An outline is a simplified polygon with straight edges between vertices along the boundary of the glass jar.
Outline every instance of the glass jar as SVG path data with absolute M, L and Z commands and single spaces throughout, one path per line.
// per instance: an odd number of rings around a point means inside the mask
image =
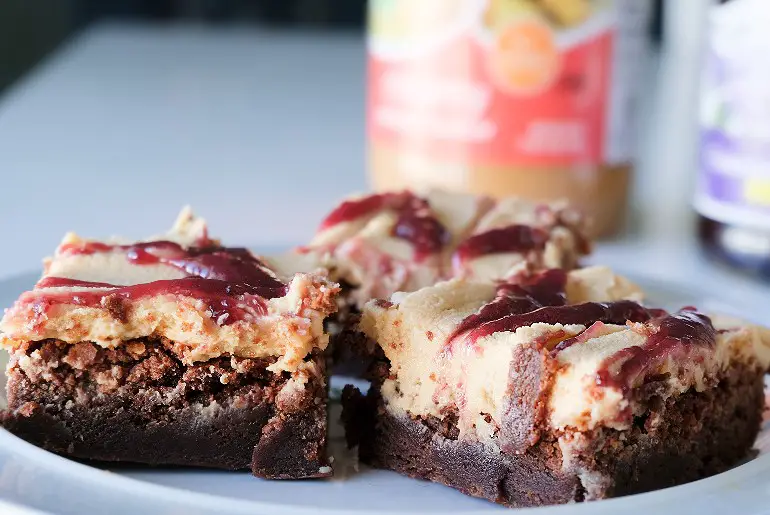
M 699 174 L 695 199 L 695 208 L 699 215 L 699 235 L 706 250 L 712 255 L 742 269 L 754 271 L 770 279 L 770 69 L 762 56 L 770 55 L 770 2 L 763 0 L 731 0 L 722 2 L 712 7 L 701 94 Z
M 375 189 L 440 188 L 499 196 L 518 195 L 541 201 L 568 198 L 594 217 L 596 234 L 610 234 L 622 225 L 631 182 L 635 108 L 646 41 L 646 31 L 652 3 L 646 0 L 370 0 L 368 127 L 370 177 Z

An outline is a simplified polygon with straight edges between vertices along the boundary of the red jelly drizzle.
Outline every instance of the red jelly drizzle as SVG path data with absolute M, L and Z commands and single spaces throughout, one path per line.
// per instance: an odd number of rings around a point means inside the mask
M 555 356 L 562 351 L 578 343 L 584 343 L 591 339 L 598 337 L 603 331 L 605 324 L 602 322 L 595 322 L 584 331 L 572 337 L 558 343 L 551 351 L 551 356 Z
M 511 226 L 495 229 L 471 236 L 460 243 L 453 257 L 454 262 L 459 265 L 471 259 L 490 254 L 513 252 L 521 253 L 533 250 L 542 250 L 548 239 L 548 234 L 540 229 L 525 225 L 511 225 Z
M 199 249 L 195 248 L 187 250 L 172 242 L 151 242 L 127 247 L 127 260 L 140 265 L 153 264 L 167 264 L 183 271 L 191 276 L 237 283 L 244 283 L 254 286 L 276 290 L 276 294 L 269 298 L 285 294 L 285 285 L 269 273 L 263 263 L 244 248 L 209 248 Z
M 529 276 L 521 277 L 514 283 L 534 298 L 542 305 L 565 305 L 567 301 L 566 294 L 567 276 L 567 272 L 561 269 L 551 269 Z
M 407 191 L 403 192 L 376 194 L 353 200 L 344 201 L 322 221 L 319 230 L 327 229 L 340 223 L 352 221 L 372 214 L 381 210 L 392 210 L 398 212 L 398 218 L 392 230 L 393 236 L 407 241 L 413 245 L 415 250 L 415 259 L 419 261 L 440 251 L 449 239 L 449 234 L 443 226 L 433 215 L 428 201 Z
M 649 310 L 633 301 L 621 301 L 606 303 L 589 302 L 575 305 L 566 305 L 566 273 L 561 270 L 548 270 L 516 284 L 502 284 L 498 289 L 497 297 L 474 314 L 465 318 L 447 341 L 447 345 L 451 346 L 454 340 L 462 334 L 466 334 L 466 340 L 473 345 L 481 338 L 498 332 L 511 331 L 536 323 L 590 325 L 596 322 L 615 324 L 624 324 L 628 321 L 637 322 L 645 322 L 660 312 L 656 310 Z
M 90 241 L 80 241 L 76 243 L 69 243 L 61 245 L 58 250 L 59 253 L 76 254 L 92 254 L 102 252 L 109 252 L 116 248 L 116 246 L 100 242 Z
M 432 215 L 426 203 L 424 208 L 402 211 L 393 230 L 393 235 L 409 242 L 415 247 L 415 260 L 420 261 L 431 255 L 439 252 L 449 239 L 449 234 L 436 218 Z
M 203 247 L 186 249 L 172 241 L 153 241 L 133 244 L 112 246 L 97 242 L 87 242 L 76 247 L 66 247 L 59 250 L 72 254 L 89 254 L 113 251 L 122 251 L 126 253 L 126 259 L 133 264 L 142 265 L 165 264 L 181 270 L 189 275 L 206 279 L 214 279 L 234 283 L 244 283 L 268 291 L 275 290 L 269 298 L 285 295 L 285 285 L 269 273 L 263 263 L 244 248 Z
M 695 311 L 682 311 L 677 313 L 663 316 L 654 320 L 651 324 L 652 331 L 644 345 L 624 349 L 605 360 L 596 376 L 597 385 L 614 387 L 626 392 L 635 386 L 638 378 L 644 375 L 647 370 L 658 365 L 671 355 L 691 356 L 695 352 L 711 348 L 715 345 L 717 333 L 708 317 Z M 622 361 L 619 368 L 613 365 Z
M 59 253 L 84 254 L 117 251 L 125 252 L 127 260 L 136 265 L 162 264 L 174 267 L 186 273 L 189 277 L 172 280 L 163 280 L 128 286 L 123 286 L 56 277 L 46 277 L 38 283 L 37 288 L 58 287 L 87 288 L 110 288 L 109 292 L 81 290 L 73 292 L 29 292 L 36 311 L 50 305 L 66 303 L 88 306 L 100 306 L 104 297 L 115 296 L 128 300 L 167 294 L 193 297 L 207 303 L 214 318 L 225 324 L 234 323 L 248 313 L 261 314 L 266 312 L 265 300 L 286 295 L 287 285 L 271 275 L 263 263 L 244 248 L 205 247 L 185 249 L 176 243 L 168 241 L 155 241 L 128 245 L 108 245 L 97 242 L 85 242 L 60 248 Z
M 117 251 L 128 251 L 131 249 L 137 249 L 152 248 L 158 251 L 165 250 L 171 252 L 184 252 L 179 244 L 169 241 L 160 240 L 156 241 L 123 245 L 115 244 L 110 244 L 94 241 L 82 241 L 75 243 L 69 243 L 61 245 L 58 250 L 58 254 L 77 255 L 87 255 Z
M 36 290 L 23 294 L 20 303 L 32 302 L 34 311 L 42 313 L 50 306 L 61 304 L 73 304 L 81 306 L 100 307 L 106 297 L 115 297 L 127 300 L 135 300 L 165 294 L 193 297 L 206 303 L 210 308 L 212 318 L 217 319 L 226 315 L 221 321 L 224 326 L 242 319 L 249 313 L 257 315 L 266 313 L 266 305 L 264 299 L 275 297 L 274 289 L 196 277 L 189 277 L 180 279 L 155 281 L 131 286 L 114 286 L 107 292 L 100 290 L 95 291 L 81 290 L 70 292 L 43 292 Z M 51 283 L 61 286 L 83 287 L 87 282 L 62 278 L 47 278 L 52 279 Z M 89 283 L 102 285 L 105 283 Z
M 545 306 L 559 306 L 567 304 L 565 290 L 567 278 L 566 272 L 559 269 L 554 269 L 542 272 L 531 277 L 522 278 L 518 283 L 503 283 L 498 287 L 495 299 L 482 307 L 478 312 L 465 318 L 448 338 L 447 345 L 451 345 L 455 339 L 466 332 L 505 317 L 513 313 L 526 313 Z
M 35 288 L 67 287 L 90 288 L 115 288 L 115 285 L 108 283 L 85 281 L 73 279 L 57 277 L 43 277 L 35 286 Z
M 469 332 L 467 337 L 469 341 L 474 343 L 479 339 L 494 333 L 506 331 L 514 331 L 520 327 L 527 326 L 537 323 L 555 324 L 560 323 L 566 325 L 570 324 L 589 325 L 597 321 L 612 324 L 624 324 L 628 321 L 637 322 L 643 322 L 651 319 L 651 314 L 647 309 L 635 302 L 626 300 L 606 303 L 589 302 L 575 305 L 555 306 L 547 306 L 523 313 L 512 313 L 499 319 L 483 323 Z
M 390 208 L 396 198 L 403 194 L 391 193 L 384 194 L 376 194 L 356 199 L 348 200 L 344 201 L 331 212 L 322 222 L 318 231 L 324 230 L 341 223 L 355 220 L 372 214 L 383 209 Z

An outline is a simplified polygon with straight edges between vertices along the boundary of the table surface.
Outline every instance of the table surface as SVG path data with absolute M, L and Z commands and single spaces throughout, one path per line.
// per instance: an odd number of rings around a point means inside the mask
M 247 28 L 215 29 L 185 25 L 173 26 L 101 24 L 74 38 L 0 99 L 0 176 L 2 187 L 0 226 L 7 250 L 0 255 L 0 279 L 38 268 L 40 258 L 50 253 L 64 233 L 72 229 L 85 236 L 101 237 L 116 234 L 137 238 L 164 231 L 182 205 L 189 204 L 209 220 L 212 232 L 229 243 L 266 247 L 285 246 L 304 241 L 312 234 L 316 222 L 341 196 L 367 188 L 364 159 L 365 46 L 362 36 L 354 34 L 294 32 Z M 748 302 L 759 302 L 770 294 L 770 288 L 705 261 L 694 240 L 689 202 L 694 164 L 695 132 L 693 128 L 697 37 L 672 39 L 663 55 L 651 58 L 643 110 L 638 177 L 634 198 L 635 228 L 614 241 L 600 244 L 595 259 L 640 276 L 737 292 Z

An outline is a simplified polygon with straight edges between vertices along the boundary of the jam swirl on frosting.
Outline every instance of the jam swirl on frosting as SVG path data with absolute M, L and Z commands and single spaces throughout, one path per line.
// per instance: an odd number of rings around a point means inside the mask
M 613 354 L 602 363 L 595 377 L 597 386 L 609 386 L 627 393 L 653 369 L 672 356 L 683 361 L 700 359 L 715 346 L 717 333 L 708 317 L 688 307 L 672 315 L 661 309 L 651 309 L 629 300 L 609 302 L 590 302 L 568 305 L 565 292 L 567 276 L 563 270 L 548 270 L 529 277 L 519 278 L 519 282 L 499 284 L 495 299 L 480 308 L 478 312 L 466 317 L 448 338 L 445 350 L 451 352 L 453 344 L 460 338 L 470 346 L 475 346 L 479 339 L 498 332 L 511 331 L 537 323 L 587 326 L 586 330 L 577 335 L 559 342 L 549 352 L 553 359 L 561 352 L 575 345 L 583 344 L 600 334 L 605 324 L 624 325 L 631 324 L 631 329 L 646 336 L 644 345 L 627 347 Z M 543 340 L 549 341 L 550 335 Z
M 511 331 L 537 323 L 590 325 L 596 322 L 619 324 L 624 324 L 628 321 L 643 322 L 652 318 L 653 313 L 637 303 L 625 300 L 607 303 L 589 302 L 567 306 L 566 289 L 566 273 L 562 270 L 549 270 L 521 280 L 520 284 L 504 283 L 499 286 L 496 298 L 481 308 L 478 313 L 466 317 L 448 339 L 448 346 L 462 335 L 469 344 L 475 344 L 479 339 L 498 332 Z
M 344 201 L 324 219 L 319 227 L 319 231 L 323 231 L 341 223 L 354 221 L 372 215 L 378 211 L 389 210 L 396 212 L 398 217 L 391 233 L 394 237 L 405 240 L 413 245 L 415 253 L 415 260 L 419 262 L 434 254 L 439 253 L 448 242 L 450 238 L 448 231 L 435 217 L 427 200 L 417 196 L 407 190 L 402 192 L 375 194 L 357 199 Z
M 136 266 L 161 264 L 175 268 L 187 274 L 183 279 L 159 280 L 127 286 L 50 276 L 40 280 L 33 291 L 27 292 L 18 301 L 22 303 L 34 303 L 36 312 L 43 314 L 52 306 L 62 304 L 96 307 L 160 295 L 176 295 L 194 298 L 202 301 L 208 305 L 211 317 L 221 325 L 231 324 L 248 316 L 265 314 L 267 310 L 266 300 L 286 295 L 288 287 L 281 281 L 257 258 L 244 248 L 229 248 L 214 246 L 185 248 L 172 241 L 155 241 L 126 245 L 110 245 L 99 242 L 80 242 L 74 245 L 63 245 L 58 252 L 59 256 L 113 252 L 123 252 L 127 261 Z M 57 288 L 51 292 L 47 288 Z
M 453 263 L 455 268 L 459 268 L 469 260 L 486 255 L 504 253 L 523 253 L 535 250 L 543 250 L 549 238 L 548 234 L 545 230 L 532 226 L 516 224 L 505 227 L 494 229 L 470 236 L 459 244 L 453 256 Z
M 36 290 L 23 294 L 19 299 L 20 303 L 34 302 L 36 312 L 44 313 L 47 309 L 58 304 L 69 304 L 87 307 L 109 307 L 117 302 L 130 301 L 161 295 L 177 295 L 199 299 L 207 304 L 210 316 L 221 325 L 228 325 L 250 316 L 262 315 L 266 313 L 265 297 L 261 295 L 264 291 L 246 284 L 237 284 L 195 277 L 189 277 L 173 280 L 161 280 L 130 286 L 109 286 L 87 287 L 76 291 L 56 292 L 43 292 Z M 56 278 L 58 287 L 84 288 L 83 281 Z
M 547 305 L 566 305 L 566 295 L 565 291 L 567 278 L 566 272 L 560 269 L 553 269 L 542 272 L 531 277 L 522 277 L 518 283 L 502 283 L 498 286 L 496 297 L 490 302 L 483 306 L 478 312 L 463 319 L 447 340 L 447 344 L 451 345 L 459 336 L 513 313 L 525 313 Z
M 474 344 L 480 339 L 498 332 L 511 331 L 537 323 L 590 325 L 596 322 L 619 324 L 624 324 L 628 321 L 635 322 L 644 322 L 651 319 L 655 313 L 632 301 L 624 300 L 605 303 L 595 302 L 567 305 L 566 289 L 567 273 L 560 269 L 552 269 L 527 277 L 519 278 L 517 283 L 502 283 L 498 288 L 495 299 L 481 308 L 478 313 L 466 317 L 448 339 L 449 344 L 463 334 L 469 343 Z
M 674 314 L 669 314 L 658 317 L 645 326 L 644 330 L 649 333 L 645 343 L 640 346 L 625 348 L 606 359 L 596 376 L 596 384 L 602 386 L 611 386 L 626 392 L 637 385 L 638 379 L 644 376 L 646 372 L 674 354 L 686 359 L 695 359 L 698 354 L 715 348 L 717 333 L 713 326 L 710 318 L 691 309 L 686 309 Z
M 514 331 L 519 328 L 537 323 L 572 325 L 590 325 L 595 322 L 601 322 L 607 324 L 624 324 L 629 321 L 634 322 L 643 322 L 649 320 L 652 315 L 650 311 L 634 301 L 623 300 L 608 303 L 592 302 L 562 306 L 544 306 L 525 313 L 512 313 L 499 319 L 487 322 L 471 330 L 467 337 L 472 343 L 481 338 L 502 331 Z
M 161 240 L 127 245 L 108 245 L 98 242 L 87 242 L 76 247 L 63 247 L 58 253 L 63 254 L 91 254 L 105 252 L 124 252 L 128 261 L 136 265 L 151 265 L 162 264 L 174 267 L 190 276 L 233 283 L 241 283 L 263 290 L 267 299 L 285 295 L 286 285 L 278 279 L 269 270 L 266 265 L 245 248 L 230 248 L 214 246 L 184 248 L 176 242 Z

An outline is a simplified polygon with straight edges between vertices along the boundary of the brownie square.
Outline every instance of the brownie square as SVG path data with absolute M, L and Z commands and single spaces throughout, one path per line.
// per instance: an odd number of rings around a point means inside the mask
M 365 305 L 360 325 L 362 334 L 377 344 L 382 353 L 371 389 L 366 395 L 349 386 L 343 393 L 343 414 L 349 445 L 358 447 L 362 463 L 441 483 L 506 506 L 533 506 L 594 500 L 673 486 L 721 472 L 747 458 L 760 428 L 764 403 L 764 375 L 770 365 L 770 330 L 732 319 L 710 317 L 689 308 L 673 313 L 640 305 L 641 291 L 633 284 L 601 267 L 572 271 L 550 270 L 495 285 L 454 280 Z
M 155 465 L 183 465 L 238 470 L 251 469 L 256 476 L 274 478 L 321 477 L 331 472 L 325 453 L 326 433 L 326 385 L 324 377 L 324 361 L 319 353 L 306 360 L 309 380 L 302 392 L 296 393 L 284 389 L 291 378 L 288 373 L 274 374 L 266 368 L 276 360 L 222 357 L 186 366 L 170 351 L 168 342 L 147 339 L 133 340 L 116 349 L 104 349 L 88 342 L 71 345 L 51 339 L 24 345 L 14 352 L 8 371 L 8 400 L 11 413 L 3 422 L 7 429 L 34 444 L 60 454 L 83 459 L 140 463 Z
M 208 237 L 204 224 L 188 213 L 183 215 L 171 233 L 159 239 L 135 243 L 96 242 L 69 235 L 46 265 L 46 272 L 34 289 L 23 294 L 0 323 L 2 345 L 10 352 L 7 387 L 8 409 L 3 418 L 4 427 L 18 436 L 51 451 L 74 458 L 160 465 L 178 465 L 252 471 L 255 476 L 270 478 L 328 477 L 332 470 L 326 453 L 327 385 L 324 352 L 328 338 L 323 329 L 324 319 L 335 310 L 338 286 L 319 273 L 280 277 L 246 249 L 224 247 Z

